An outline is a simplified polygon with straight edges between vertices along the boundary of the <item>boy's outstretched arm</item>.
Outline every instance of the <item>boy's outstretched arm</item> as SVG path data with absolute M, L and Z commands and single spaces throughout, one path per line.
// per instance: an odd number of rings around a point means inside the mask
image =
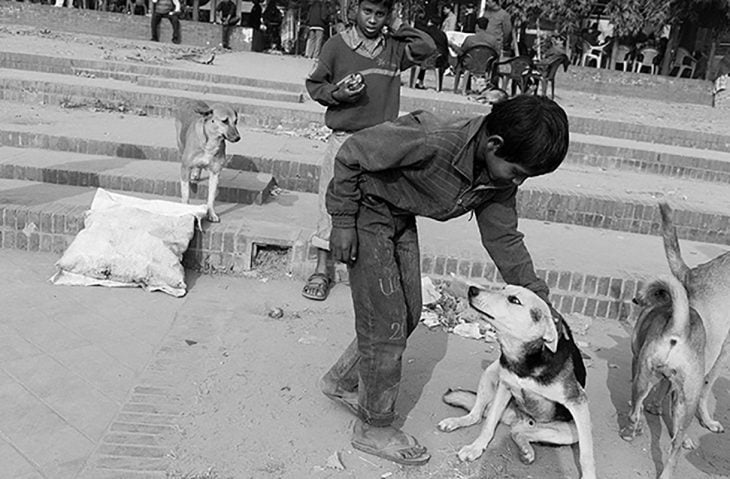
M 404 24 L 392 33 L 392 38 L 398 41 L 405 43 L 405 54 L 401 61 L 400 69 L 404 70 L 412 66 L 420 63 L 437 53 L 437 48 L 432 38 L 425 32 Z
M 531 257 L 523 241 L 523 234 L 517 230 L 518 220 L 516 209 L 516 196 L 517 186 L 500 194 L 501 198 L 486 204 L 475 211 L 478 224 L 483 244 L 496 265 L 505 282 L 526 287 L 534 292 L 549 304 L 549 289 L 546 283 L 536 275 Z

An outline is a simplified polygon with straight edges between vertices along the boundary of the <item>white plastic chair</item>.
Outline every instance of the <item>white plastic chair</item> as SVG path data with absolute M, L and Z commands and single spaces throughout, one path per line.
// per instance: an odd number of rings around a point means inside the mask
M 697 64 L 697 60 L 684 48 L 680 46 L 677 50 L 670 72 L 673 72 L 676 67 L 677 71 L 676 76 L 680 78 L 684 76 L 684 72 L 689 72 L 688 78 L 693 78 Z
M 649 68 L 651 74 L 656 74 L 658 71 L 658 66 L 654 64 L 654 60 L 659 54 L 658 49 L 651 47 L 645 47 L 640 50 L 634 63 L 634 72 L 643 72 L 644 68 Z
M 583 43 L 583 51 L 581 59 L 581 66 L 587 66 L 588 61 L 593 60 L 596 62 L 596 68 L 601 68 L 602 64 L 603 57 L 606 49 L 611 42 L 606 42 L 600 45 L 595 46 L 584 40 Z
M 621 67 L 623 72 L 630 71 L 631 67 L 632 60 L 628 58 L 631 52 L 631 48 L 625 45 L 618 45 L 616 53 L 616 61 L 615 65 Z

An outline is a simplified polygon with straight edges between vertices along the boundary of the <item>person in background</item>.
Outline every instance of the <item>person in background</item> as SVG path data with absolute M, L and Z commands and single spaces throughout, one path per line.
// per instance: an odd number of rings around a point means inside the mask
M 339 33 L 346 28 L 355 24 L 358 8 L 359 0 L 339 0 L 338 29 L 338 33 Z
M 331 228 L 331 219 L 325 208 L 325 197 L 327 186 L 332 178 L 335 154 L 344 141 L 354 132 L 395 118 L 399 115 L 401 78 L 399 73 L 430 57 L 437 51 L 432 39 L 424 32 L 405 25 L 398 17 L 390 24 L 386 35 L 384 30 L 392 14 L 394 0 L 360 0 L 354 24 L 331 38 L 325 43 L 312 71 L 304 83 L 311 98 L 327 108 L 325 115 L 325 125 L 332 130 L 322 161 L 318 194 L 319 213 L 315 233 L 310 241 L 317 250 L 317 260 L 314 273 L 309 276 L 302 290 L 302 295 L 309 299 L 321 301 L 328 297 L 333 280 L 329 270 L 329 236 Z
M 262 17 L 267 39 L 267 46 L 272 49 L 282 51 L 281 40 L 281 27 L 283 20 L 283 16 L 277 5 L 277 0 L 268 0 L 266 7 L 263 12 Z
M 477 16 L 474 4 L 469 3 L 466 8 L 466 14 L 465 12 L 462 28 L 462 32 L 469 33 L 475 33 L 476 29 L 476 24 Z
M 163 17 L 170 21 L 173 29 L 172 42 L 176 44 L 181 44 L 181 32 L 179 16 L 181 12 L 181 5 L 180 0 L 152 0 L 152 9 L 151 28 L 152 32 L 151 41 L 159 42 L 159 25 Z
M 457 17 L 454 12 L 454 6 L 451 4 L 444 4 L 442 10 L 443 18 L 441 26 L 441 30 L 445 32 L 452 31 L 456 31 L 457 27 Z
M 216 7 L 216 13 L 218 17 L 218 20 L 221 25 L 221 44 L 222 48 L 230 50 L 230 34 L 235 27 L 239 20 L 237 16 L 236 5 L 232 0 L 221 0 Z
M 248 25 L 252 30 L 252 41 L 251 50 L 254 52 L 260 52 L 264 51 L 266 42 L 264 37 L 264 33 L 261 31 L 262 19 L 262 13 L 261 0 L 253 0 L 253 5 L 248 17 Z
M 509 43 L 512 32 L 512 25 L 510 15 L 502 8 L 497 0 L 486 0 L 486 9 L 484 15 L 489 21 L 487 32 L 497 38 L 498 44 L 502 46 L 496 50 L 502 55 L 511 50 Z
M 497 37 L 489 32 L 489 20 L 485 17 L 481 17 L 476 20 L 476 32 L 473 34 L 466 37 L 461 45 L 457 45 L 452 42 L 449 46 L 457 53 L 457 61 L 470 49 L 476 46 L 488 46 L 494 49 L 499 54 L 501 50 L 501 42 Z
M 313 0 L 308 13 L 306 24 L 308 27 L 308 32 L 305 50 L 305 56 L 308 58 L 318 58 L 320 53 L 326 31 L 329 29 L 329 21 L 330 13 L 326 3 L 321 0 Z
M 448 39 L 445 33 L 438 27 L 439 23 L 438 15 L 431 17 L 421 17 L 417 19 L 414 27 L 425 32 L 430 36 L 436 45 L 438 55 L 433 65 L 438 70 L 445 70 L 449 65 L 449 52 Z M 420 67 L 417 77 L 417 81 L 414 87 L 417 89 L 425 89 L 424 81 L 426 70 Z

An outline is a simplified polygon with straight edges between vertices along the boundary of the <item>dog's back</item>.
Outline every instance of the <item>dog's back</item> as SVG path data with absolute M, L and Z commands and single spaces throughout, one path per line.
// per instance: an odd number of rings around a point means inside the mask
M 211 111 L 211 107 L 206 103 L 200 100 L 188 100 L 183 103 L 174 113 L 176 128 L 176 134 L 178 149 L 182 153 L 187 142 L 188 131 L 196 122 L 203 119 L 205 115 Z

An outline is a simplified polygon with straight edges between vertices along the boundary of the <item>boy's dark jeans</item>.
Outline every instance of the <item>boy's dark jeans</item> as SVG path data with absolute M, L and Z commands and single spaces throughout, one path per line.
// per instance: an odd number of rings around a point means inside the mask
M 335 381 L 339 389 L 352 392 L 357 384 L 360 413 L 363 420 L 372 425 L 381 427 L 390 425 L 395 418 L 394 408 L 401 380 L 402 357 L 408 336 L 414 331 L 419 321 L 422 307 L 419 251 L 416 218 L 412 215 L 397 215 L 392 213 L 388 205 L 367 197 L 361 204 L 357 220 L 358 250 L 356 263 L 348 268 L 356 325 L 356 338 L 326 375 L 326 379 Z
M 163 17 L 164 18 L 168 18 L 173 28 L 172 42 L 178 44 L 181 42 L 180 25 L 178 14 L 159 13 L 153 12 L 151 21 L 152 39 L 154 41 L 159 41 L 159 25 Z

